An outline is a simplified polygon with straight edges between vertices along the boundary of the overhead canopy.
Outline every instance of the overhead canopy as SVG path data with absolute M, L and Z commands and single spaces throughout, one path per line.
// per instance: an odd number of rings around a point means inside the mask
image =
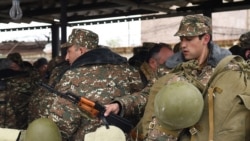
M 105 18 L 125 16 L 138 15 L 146 15 L 153 18 L 162 17 L 169 17 L 178 16 L 196 13 L 207 13 L 225 11 L 235 10 L 246 9 L 250 8 L 250 0 L 20 0 L 20 6 L 23 12 L 23 16 L 21 20 L 15 21 L 11 19 L 9 15 L 9 11 L 12 6 L 12 0 L 0 0 L 0 23 L 19 22 L 29 23 L 33 21 L 48 23 L 53 23 L 57 20 L 66 23 L 74 21 L 87 20 Z M 158 14 L 154 16 L 151 14 Z
M 51 26 L 33 27 L 27 27 L 27 29 L 34 28 L 51 28 L 52 32 L 52 57 L 59 55 L 59 40 L 61 43 L 65 43 L 67 39 L 67 26 L 71 26 L 75 24 L 80 24 L 77 21 L 86 23 L 91 24 L 95 24 L 115 22 L 119 22 L 131 20 L 137 20 L 152 19 L 168 17 L 182 16 L 190 14 L 203 14 L 211 17 L 211 13 L 216 12 L 250 9 L 250 0 L 0 0 L 0 23 L 7 23 L 11 22 L 22 23 L 29 23 L 33 21 L 51 24 Z M 15 20 L 11 19 L 9 13 L 12 6 L 12 1 L 16 2 L 16 1 L 20 2 L 20 6 L 23 14 L 21 20 Z M 11 29 L 1 29 L 1 31 L 8 31 L 25 30 L 25 28 L 20 28 L 16 27 Z M 114 18 L 119 16 L 119 19 L 107 19 L 108 18 Z M 130 17 L 134 15 L 141 15 L 138 17 Z M 61 30 L 61 39 L 59 34 L 59 30 Z M 92 21 L 97 20 L 99 21 Z

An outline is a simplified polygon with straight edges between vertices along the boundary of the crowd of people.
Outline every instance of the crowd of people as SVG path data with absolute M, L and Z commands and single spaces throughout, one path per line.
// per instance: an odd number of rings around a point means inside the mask
M 168 117 L 159 118 L 160 112 L 155 110 L 155 95 L 166 85 L 180 81 L 186 81 L 193 84 L 201 91 L 201 87 L 206 86 L 217 64 L 225 57 L 233 54 L 241 56 L 246 60 L 250 58 L 250 32 L 243 33 L 239 39 L 240 43 L 237 47 L 226 49 L 220 47 L 213 42 L 212 37 L 212 22 L 210 18 L 202 15 L 186 15 L 181 21 L 179 29 L 174 36 L 180 37 L 180 42 L 174 47 L 166 43 L 155 43 L 151 42 L 145 43 L 140 47 L 134 48 L 134 55 L 128 59 L 112 51 L 107 47 L 99 45 L 99 36 L 92 31 L 78 28 L 73 29 L 69 37 L 67 42 L 61 45 L 62 48 L 67 50 L 66 55 L 56 57 L 49 61 L 45 58 L 39 58 L 33 64 L 23 61 L 20 53 L 13 53 L 2 59 L 0 61 L 0 128 L 9 128 L 13 129 L 26 130 L 32 121 L 42 118 L 47 118 L 53 121 L 56 125 L 61 133 L 62 141 L 89 141 L 95 140 L 89 136 L 107 123 L 105 119 L 111 114 L 115 114 L 131 122 L 133 129 L 128 133 L 124 133 L 125 140 L 130 141 L 191 141 L 190 133 L 184 132 L 187 127 L 184 126 L 180 123 L 172 123 L 166 122 Z M 105 112 L 94 116 L 84 106 L 73 102 L 39 85 L 41 83 L 49 86 L 62 94 L 72 93 L 77 96 L 86 98 L 94 102 L 97 102 L 105 107 Z M 197 81 L 196 86 L 187 75 L 189 75 Z M 199 121 L 193 119 L 190 123 L 194 124 Z M 189 122 L 190 117 L 186 117 L 185 121 Z M 190 107 L 191 104 L 182 108 Z M 246 130 L 250 128 L 247 124 Z

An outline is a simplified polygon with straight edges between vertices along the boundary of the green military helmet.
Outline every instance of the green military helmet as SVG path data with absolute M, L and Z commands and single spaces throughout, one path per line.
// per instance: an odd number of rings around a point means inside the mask
M 203 98 L 202 95 L 198 89 L 193 85 L 187 82 L 181 81 L 176 81 L 178 82 L 173 82 L 167 85 L 166 85 L 160 89 L 155 98 L 154 103 L 155 115 L 159 123 L 164 127 L 169 130 L 176 130 L 186 128 L 191 126 L 198 122 L 201 116 L 203 110 L 204 104 Z
M 24 141 L 62 141 L 62 139 L 60 131 L 56 124 L 50 119 L 46 118 L 40 118 L 35 120 L 30 123 L 27 129 L 24 137 Z

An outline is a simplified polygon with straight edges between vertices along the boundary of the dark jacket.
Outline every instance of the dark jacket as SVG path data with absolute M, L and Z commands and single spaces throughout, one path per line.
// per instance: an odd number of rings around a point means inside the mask
M 92 50 L 88 52 L 87 52 L 83 55 L 78 58 L 75 61 L 71 66 L 71 68 L 73 68 L 84 65 L 88 65 L 105 64 L 122 64 L 127 63 L 127 59 L 126 58 L 119 55 L 111 51 L 110 49 L 106 48 L 99 48 Z

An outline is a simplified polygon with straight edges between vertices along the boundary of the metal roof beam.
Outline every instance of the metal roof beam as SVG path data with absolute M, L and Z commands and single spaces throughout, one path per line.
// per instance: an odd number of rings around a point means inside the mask
M 123 5 L 135 7 L 143 9 L 148 10 L 159 12 L 165 12 L 165 13 L 169 12 L 169 9 L 163 8 L 158 6 L 148 5 L 150 4 L 137 3 L 132 1 L 126 0 L 108 0 L 106 1 L 110 2 Z
M 74 6 L 67 7 L 67 13 L 72 12 L 86 11 L 93 10 L 107 9 L 117 7 L 121 7 L 121 5 L 115 4 L 104 2 L 103 3 L 89 4 L 74 5 Z M 43 9 L 33 10 L 23 11 L 24 14 L 31 17 L 33 16 L 37 16 L 48 15 L 56 14 L 60 13 L 61 9 L 61 7 L 56 7 L 58 8 L 51 8 Z
M 204 4 L 197 6 L 188 7 L 176 8 L 177 12 L 184 11 L 182 12 L 189 11 L 203 11 L 207 9 L 210 9 L 212 13 L 213 12 L 219 12 L 228 11 L 239 10 L 250 9 L 250 1 L 240 1 L 242 2 L 238 2 L 222 3 L 224 4 L 220 3 L 214 4 L 211 8 L 211 4 Z

